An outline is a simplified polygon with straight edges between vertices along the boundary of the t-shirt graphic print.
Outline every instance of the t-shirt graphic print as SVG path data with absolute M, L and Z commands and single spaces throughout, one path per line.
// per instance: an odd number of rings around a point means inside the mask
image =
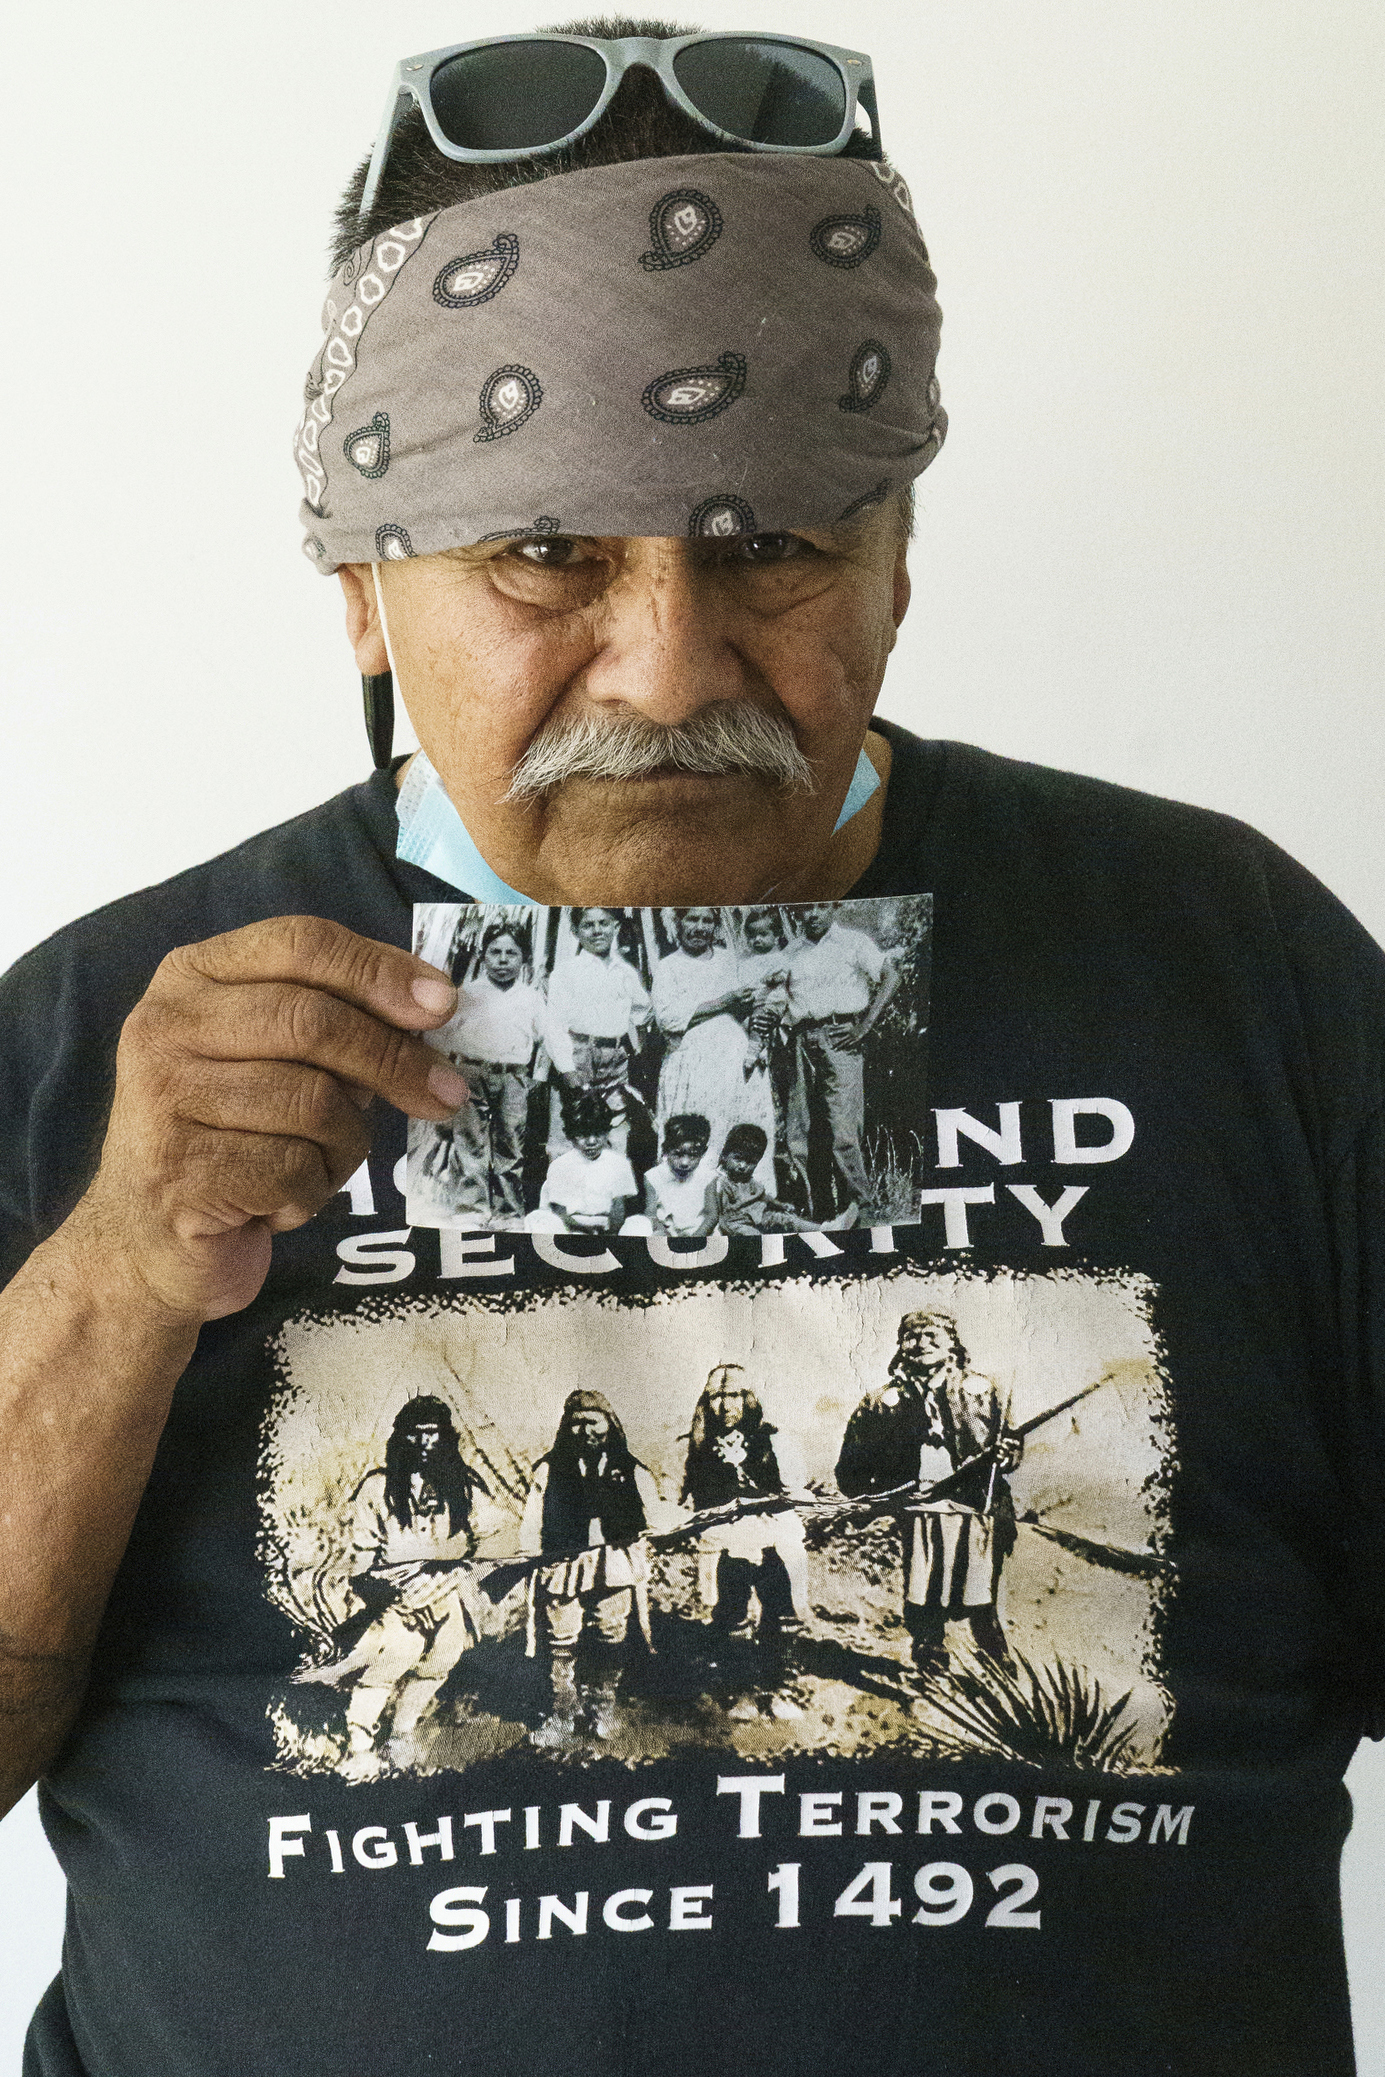
M 458 1257 L 478 1282 L 466 1297 L 381 1299 L 354 1315 L 304 1315 L 285 1324 L 275 1349 L 281 1382 L 264 1421 L 261 1548 L 267 1593 L 300 1631 L 302 1661 L 271 1704 L 279 1767 L 352 1779 L 460 1771 L 515 1749 L 558 1765 L 604 1757 L 632 1766 L 696 1749 L 763 1762 L 789 1754 L 985 1755 L 1116 1773 L 1157 1767 L 1172 1708 L 1159 1674 L 1159 1613 L 1173 1573 L 1166 1532 L 1176 1452 L 1148 1285 L 1137 1276 L 931 1271 L 908 1257 L 917 1232 L 881 1228 L 840 1240 L 818 1234 L 743 1246 L 755 1265 L 730 1261 L 726 1236 L 680 1246 L 659 1287 L 639 1289 L 609 1248 L 580 1257 L 583 1282 L 542 1291 L 515 1289 L 513 1254 Z

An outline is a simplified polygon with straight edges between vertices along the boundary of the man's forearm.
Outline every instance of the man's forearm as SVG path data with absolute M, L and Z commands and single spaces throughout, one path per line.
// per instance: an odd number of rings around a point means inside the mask
M 195 1347 L 196 1325 L 175 1319 L 138 1281 L 115 1267 L 94 1214 L 85 1203 L 36 1251 L 0 1297 L 0 1813 L 19 1798 L 55 1756 L 80 1704 L 96 1632 L 145 1487 L 175 1386 Z

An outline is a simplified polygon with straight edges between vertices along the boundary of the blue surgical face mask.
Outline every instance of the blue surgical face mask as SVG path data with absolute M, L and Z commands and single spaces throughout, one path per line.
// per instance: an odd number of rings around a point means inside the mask
M 508 886 L 489 866 L 475 844 L 425 752 L 416 753 L 397 798 L 398 834 L 396 852 L 399 859 L 416 865 L 475 900 L 502 904 L 533 903 L 531 898 Z M 874 766 L 863 749 L 833 833 L 840 829 L 865 806 L 881 784 Z

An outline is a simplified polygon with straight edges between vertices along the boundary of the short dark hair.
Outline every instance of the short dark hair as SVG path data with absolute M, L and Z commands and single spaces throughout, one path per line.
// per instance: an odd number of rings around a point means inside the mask
M 561 1106 L 564 1129 L 570 1139 L 603 1136 L 613 1131 L 616 1120 L 607 1104 L 589 1091 L 579 1091 L 570 1094 Z
M 363 225 L 357 221 L 369 160 L 363 160 L 352 175 L 336 213 L 330 264 L 334 272 L 360 243 L 406 220 L 464 201 L 565 173 L 608 164 L 662 157 L 725 152 L 738 149 L 699 126 L 668 100 L 656 76 L 642 66 L 627 74 L 606 112 L 593 129 L 561 151 L 494 162 L 457 162 L 438 152 L 417 109 L 412 105 L 398 125 L 373 205 Z M 629 37 L 663 39 L 696 32 L 694 27 L 660 20 L 599 16 L 547 26 L 552 33 L 590 36 L 607 40 Z M 844 156 L 875 158 L 879 155 L 868 132 L 859 132 L 847 145 Z
M 742 1159 L 758 1164 L 768 1149 L 768 1137 L 763 1128 L 752 1123 L 741 1123 L 732 1127 L 725 1137 L 719 1159 L 723 1161 L 728 1157 Z
M 710 1124 L 703 1115 L 696 1113 L 680 1113 L 669 1117 L 664 1129 L 663 1146 L 665 1154 L 676 1151 L 697 1149 L 705 1151 L 710 1141 Z

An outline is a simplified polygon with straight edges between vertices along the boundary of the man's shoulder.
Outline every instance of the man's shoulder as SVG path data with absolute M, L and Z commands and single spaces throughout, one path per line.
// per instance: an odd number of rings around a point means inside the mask
M 1310 873 L 1261 832 L 1235 816 L 1096 777 L 1009 757 L 964 742 L 921 739 L 894 723 L 877 723 L 891 743 L 893 756 L 881 853 L 893 859 L 949 848 L 988 846 L 1034 870 L 1061 871 L 1066 860 L 1113 869 L 1157 871 L 1166 879 L 1204 868 L 1211 859 L 1261 879 L 1267 875 L 1295 879 L 1325 893 Z M 1036 836 L 1046 839 L 1050 848 L 1036 855 L 1030 847 Z
M 877 859 L 854 893 L 876 895 L 937 891 L 937 882 L 974 892 L 1005 887 L 1008 909 L 1019 899 L 1069 905 L 1074 924 L 1119 907 L 1127 926 L 1151 925 L 1166 935 L 1199 934 L 1210 922 L 1232 930 L 1262 930 L 1313 959 L 1348 963 L 1385 1010 L 1385 954 L 1341 901 L 1268 836 L 1231 815 L 1081 774 L 1013 759 L 960 742 L 928 742 L 885 722 L 894 753 L 884 830 Z
M 436 881 L 392 859 L 392 799 L 387 775 L 377 776 L 166 880 L 121 897 L 69 923 L 20 958 L 0 980 L 0 1000 L 9 999 L 67 968 L 89 979 L 105 978 L 137 999 L 162 958 L 175 947 L 282 914 L 312 913 L 359 929 L 407 910 L 408 901 L 435 893 Z
M 888 1384 L 874 1388 L 859 1399 L 853 1418 L 867 1418 L 878 1415 L 892 1417 L 917 1407 L 919 1403 L 916 1396 L 906 1392 L 894 1384 Z
M 365 1474 L 351 1493 L 351 1501 L 361 1513 L 370 1510 L 381 1511 L 384 1505 L 387 1479 L 387 1474 L 383 1467 L 374 1467 Z

